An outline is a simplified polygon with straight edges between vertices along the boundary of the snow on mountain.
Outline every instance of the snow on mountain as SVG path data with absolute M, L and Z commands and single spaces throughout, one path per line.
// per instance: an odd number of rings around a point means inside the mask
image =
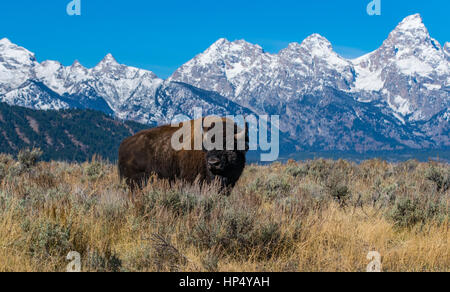
M 58 95 L 53 92 L 38 82 L 32 81 L 26 81 L 18 87 L 9 91 L 3 95 L 0 96 L 0 100 L 7 103 L 11 105 L 15 105 L 29 108 L 42 110 L 63 109 L 67 109 L 75 105 L 63 99 Z
M 416 14 L 406 18 L 392 31 L 379 49 L 355 60 L 347 60 L 337 54 L 328 40 L 319 34 L 313 34 L 300 43 L 292 43 L 276 54 L 267 53 L 259 46 L 242 40 L 230 41 L 221 38 L 203 52 L 182 66 L 166 81 L 159 78 L 152 72 L 120 64 L 110 53 L 93 68 L 86 68 L 77 61 L 66 67 L 56 61 L 37 62 L 33 53 L 12 43 L 6 39 L 0 40 L 0 100 L 12 104 L 41 109 L 90 108 L 113 114 L 118 118 L 138 121 L 144 123 L 167 123 L 178 114 L 192 115 L 193 107 L 202 107 L 206 114 L 218 114 L 223 115 L 241 113 L 275 114 L 281 116 L 281 129 L 295 139 L 298 149 L 352 150 L 364 151 L 371 150 L 449 146 L 448 121 L 450 102 L 449 92 L 450 84 L 450 44 L 441 45 L 431 37 L 420 16 Z
M 448 42 L 446 42 L 444 47 L 444 51 L 446 55 L 447 61 L 448 62 L 450 62 L 450 43 Z
M 62 109 L 72 107 L 85 107 L 98 109 L 107 112 L 114 113 L 118 116 L 127 116 L 119 110 L 127 111 L 127 105 L 135 104 L 134 99 L 139 98 L 145 103 L 145 99 L 134 96 L 136 91 L 147 96 L 154 96 L 163 81 L 152 72 L 119 64 L 110 53 L 97 65 L 89 70 L 76 61 L 70 66 L 66 67 L 56 61 L 45 61 L 41 63 L 37 62 L 33 53 L 12 43 L 4 38 L 0 43 L 0 100 L 13 104 L 39 109 Z M 138 120 L 142 122 L 149 122 L 146 120 Z
M 167 123 L 178 114 L 193 114 L 194 107 L 199 106 L 203 108 L 206 114 L 218 114 L 225 115 L 239 113 L 252 113 L 215 92 L 210 92 L 195 88 L 189 85 L 175 82 L 165 82 L 156 76 L 153 72 L 119 64 L 111 54 L 106 55 L 94 68 L 86 68 L 76 61 L 70 66 L 66 67 L 56 61 L 45 61 L 39 64 L 32 53 L 4 39 L 1 43 L 0 52 L 0 74 L 0 84 L 2 91 L 0 95 L 0 100 L 10 104 L 39 109 L 45 109 L 90 108 L 113 114 L 119 118 L 144 123 Z
M 394 112 L 413 121 L 429 119 L 444 108 L 450 106 L 449 92 L 441 89 L 450 85 L 450 71 L 447 48 L 443 47 L 434 39 L 430 36 L 419 14 L 415 14 L 404 19 L 390 34 L 379 49 L 369 54 L 353 60 L 357 76 L 352 91 L 361 94 L 365 97 L 380 98 L 386 102 Z M 366 92 L 379 92 L 379 95 L 371 93 Z
M 89 84 L 93 87 L 98 94 L 103 97 L 113 110 L 116 112 L 124 105 L 131 103 L 135 97 L 134 92 L 139 89 L 141 92 L 145 91 L 146 96 L 154 96 L 158 87 L 162 84 L 163 80 L 159 78 L 152 72 L 119 64 L 110 53 L 99 64 L 91 70 L 92 80 L 89 80 Z
M 59 94 L 62 95 L 66 92 L 66 88 L 64 86 L 64 82 L 67 78 L 67 71 L 65 67 L 60 63 L 56 61 L 45 61 L 35 67 L 35 75 L 38 80 L 43 80 L 44 82 L 50 89 Z
M 231 42 L 225 39 L 220 39 L 204 52 L 178 69 L 169 80 L 183 82 L 203 89 L 217 92 L 222 95 L 228 97 L 232 97 L 237 96 L 247 82 L 251 82 L 250 78 L 254 71 L 263 66 L 272 63 L 273 56 L 264 52 L 260 46 L 254 45 L 246 42 L 242 40 Z
M 378 119 L 377 123 L 384 123 L 390 115 L 395 121 L 384 134 L 412 147 L 414 137 L 405 138 L 407 130 L 394 130 L 395 127 L 406 126 L 409 121 L 426 121 L 450 105 L 448 87 L 450 75 L 448 62 L 449 50 L 448 43 L 443 47 L 429 35 L 420 15 L 412 15 L 402 21 L 378 50 L 354 60 L 346 60 L 336 53 L 327 39 L 317 34 L 313 34 L 301 43 L 293 43 L 275 55 L 267 53 L 259 46 L 242 41 L 229 42 L 225 39 L 220 39 L 204 52 L 182 66 L 168 80 L 184 82 L 206 90 L 215 91 L 241 105 L 261 114 L 280 114 L 282 128 L 304 144 L 309 139 L 327 140 L 326 136 L 336 131 L 341 135 L 343 125 L 336 123 L 317 127 L 317 123 L 320 118 L 316 113 L 325 107 L 330 110 L 328 100 L 336 102 L 348 94 L 359 102 L 346 110 L 356 113 L 361 112 L 361 107 L 371 107 L 375 114 L 369 118 Z M 361 119 L 361 116 L 353 115 L 348 122 Z M 329 141 L 335 147 L 339 141 Z M 342 118 L 343 112 L 337 111 L 337 115 Z M 311 127 L 303 127 L 311 123 Z M 310 108 L 305 112 L 304 107 Z M 374 121 L 367 122 L 375 125 Z
M 127 105 L 133 105 L 136 98 L 135 93 L 137 90 L 146 97 L 150 97 L 154 96 L 158 87 L 162 84 L 163 80 L 158 78 L 155 74 L 149 71 L 123 65 L 118 63 L 111 54 L 107 54 L 94 68 L 88 69 L 84 67 L 77 61 L 71 66 L 65 67 L 58 63 L 53 61 L 47 61 L 40 64 L 36 67 L 36 77 L 52 90 L 63 96 L 77 96 L 81 97 L 86 96 L 96 99 L 100 98 L 104 100 L 110 109 L 120 117 L 128 115 L 122 111 L 128 112 Z M 139 120 L 142 122 L 148 122 L 145 120 Z M 141 101 L 145 104 L 145 99 Z
M 354 80 L 354 74 L 351 62 L 347 61 L 336 54 L 328 40 L 315 33 L 300 44 L 292 43 L 278 54 L 270 54 L 264 51 L 260 46 L 251 44 L 242 40 L 231 42 L 225 39 L 220 39 L 204 52 L 179 68 L 168 80 L 187 83 L 206 90 L 215 91 L 232 100 L 259 112 L 272 112 L 265 108 L 264 104 L 276 106 L 277 103 L 289 100 L 323 86 L 336 86 L 340 89 L 349 89 L 349 84 Z
M 280 114 L 283 129 L 299 140 L 301 136 L 318 137 L 329 131 L 323 128 L 317 129 L 313 127 L 307 129 L 300 126 L 307 122 L 304 118 L 305 112 L 298 106 L 313 97 L 315 105 L 310 110 L 315 111 L 329 99 L 343 97 L 334 90 L 353 96 L 356 101 L 383 109 L 377 117 L 381 123 L 386 119 L 380 116 L 390 115 L 403 126 L 408 122 L 428 120 L 450 105 L 448 89 L 450 76 L 448 59 L 449 53 L 448 43 L 443 47 L 429 35 L 420 15 L 416 14 L 406 18 L 392 31 L 387 39 L 378 50 L 354 60 L 346 60 L 336 53 L 327 39 L 317 34 L 313 34 L 301 43 L 293 43 L 275 55 L 267 53 L 259 46 L 242 41 L 229 42 L 225 39 L 220 39 L 204 52 L 182 66 L 168 80 L 184 82 L 206 90 L 216 91 L 241 105 L 260 113 Z M 355 103 L 355 108 L 361 107 Z
M 285 49 L 279 52 L 279 60 L 278 76 L 283 78 L 283 73 L 287 72 L 287 79 L 291 79 L 289 84 L 295 84 L 295 80 L 292 77 L 299 79 L 308 85 L 301 90 L 300 93 L 306 93 L 328 86 L 341 90 L 348 90 L 350 85 L 354 80 L 354 72 L 351 62 L 341 57 L 334 51 L 330 42 L 325 38 L 318 34 L 313 34 L 307 38 L 300 44 L 296 43 L 292 43 Z M 293 70 L 288 69 L 293 68 Z
M 0 40 L 0 94 L 4 94 L 9 91 L 18 87 L 28 80 L 32 74 L 32 69 L 36 62 L 34 54 L 25 49 L 14 44 L 7 39 L 4 38 Z
M 182 66 L 168 80 L 184 82 L 206 90 L 215 91 L 243 105 L 260 112 L 272 112 L 269 108 L 278 107 L 280 103 L 298 98 L 305 94 L 322 90 L 326 86 L 353 93 L 359 101 L 368 102 L 381 99 L 389 106 L 396 115 L 413 120 L 426 120 L 450 104 L 448 92 L 442 89 L 449 86 L 450 74 L 448 58 L 449 54 L 448 42 L 443 48 L 435 39 L 431 38 L 420 16 L 416 14 L 405 18 L 395 29 L 379 49 L 367 55 L 354 60 L 346 60 L 334 52 L 329 41 L 317 34 L 310 36 L 300 44 L 292 43 L 278 54 L 268 54 L 259 46 L 242 41 L 229 42 L 225 39 L 220 39 L 204 52 Z

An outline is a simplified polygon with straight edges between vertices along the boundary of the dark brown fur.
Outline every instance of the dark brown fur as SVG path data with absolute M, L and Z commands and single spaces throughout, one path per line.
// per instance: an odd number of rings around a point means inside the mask
M 192 183 L 197 180 L 209 183 L 217 179 L 222 183 L 222 187 L 228 189 L 233 188 L 240 176 L 245 166 L 245 155 L 246 151 L 207 151 L 185 150 L 177 151 L 172 148 L 171 141 L 173 134 L 179 130 L 182 125 L 181 123 L 179 127 L 163 126 L 143 131 L 123 141 L 119 149 L 119 159 L 118 163 L 120 178 L 125 180 L 131 189 L 140 188 L 144 185 L 152 174 L 156 174 L 159 178 L 171 181 L 179 179 Z M 200 134 L 194 132 L 194 121 L 190 121 L 191 125 L 191 145 L 193 150 L 194 146 L 193 137 Z M 220 165 L 210 166 L 209 159 L 221 161 Z

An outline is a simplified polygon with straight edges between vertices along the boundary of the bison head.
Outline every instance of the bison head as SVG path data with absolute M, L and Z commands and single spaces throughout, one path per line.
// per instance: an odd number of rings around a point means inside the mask
M 224 119 L 224 120 L 217 122 L 212 122 L 209 127 L 206 128 L 203 144 L 203 150 L 206 154 L 206 165 L 209 172 L 215 177 L 220 179 L 224 186 L 232 186 L 236 183 L 245 167 L 246 159 L 245 160 L 246 153 L 249 149 L 249 144 L 248 125 L 247 123 L 244 130 L 240 128 L 232 121 Z

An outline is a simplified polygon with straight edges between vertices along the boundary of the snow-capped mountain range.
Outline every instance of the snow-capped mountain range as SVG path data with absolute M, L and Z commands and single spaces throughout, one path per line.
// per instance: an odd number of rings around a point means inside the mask
M 76 62 L 68 68 L 55 61 L 37 62 L 33 53 L 12 43 L 7 39 L 0 40 L 0 101 L 36 109 L 61 109 L 74 107 L 95 109 L 114 115 L 119 118 L 147 123 L 167 123 L 177 114 L 191 115 L 194 107 L 202 107 L 205 114 L 276 114 L 281 116 L 281 130 L 287 133 L 295 142 L 297 149 L 334 150 L 355 150 L 360 151 L 411 148 L 450 147 L 450 65 L 450 44 L 441 45 L 431 37 L 420 16 L 416 14 L 405 18 L 390 34 L 379 49 L 357 59 L 349 60 L 338 55 L 328 40 L 317 34 L 313 34 L 301 43 L 293 43 L 276 54 L 267 53 L 259 46 L 240 40 L 231 42 L 221 38 L 205 51 L 183 65 L 167 80 L 160 79 L 152 72 L 119 64 L 112 55 L 108 55 L 94 68 L 89 69 Z

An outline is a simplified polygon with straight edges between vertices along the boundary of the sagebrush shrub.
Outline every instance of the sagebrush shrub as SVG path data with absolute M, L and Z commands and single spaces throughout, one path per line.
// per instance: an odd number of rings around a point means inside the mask
M 0 163 L 0 182 L 6 177 L 7 173 L 7 166 L 3 164 Z
M 250 236 L 255 224 L 255 217 L 250 213 L 244 210 L 238 210 L 231 208 L 225 211 L 222 217 L 218 220 L 222 226 L 222 234 L 220 234 L 219 242 L 226 250 L 231 251 L 247 246 L 250 241 Z
M 326 184 L 326 186 L 331 197 L 335 200 L 342 204 L 345 204 L 346 200 L 350 197 L 351 197 L 351 192 L 346 182 L 346 177 L 343 173 L 339 172 L 333 172 L 328 178 Z
M 10 163 L 15 159 L 11 156 L 13 155 L 7 154 L 0 154 L 0 164 L 8 165 Z
M 216 253 L 212 251 L 208 251 L 204 257 L 201 260 L 202 267 L 208 272 L 216 272 L 218 271 L 219 255 Z
M 268 221 L 259 224 L 253 232 L 252 237 L 252 245 L 258 250 L 260 250 L 260 257 L 268 258 L 277 253 L 277 251 L 283 247 L 283 241 L 285 240 L 281 232 L 281 228 L 280 224 L 272 221 Z
M 116 166 L 105 161 L 97 160 L 82 164 L 62 162 L 41 162 L 25 170 L 21 163 L 9 156 L 0 156 L 4 179 L 0 183 L 0 270 L 28 270 L 63 271 L 68 263 L 65 258 L 69 251 L 76 251 L 82 254 L 82 271 L 204 271 L 218 272 L 228 268 L 233 270 L 284 271 L 342 269 L 342 253 L 355 260 L 353 267 L 348 260 L 343 266 L 357 270 L 366 265 L 364 254 L 370 246 L 379 247 L 369 232 L 386 232 L 380 244 L 393 256 L 392 262 L 404 262 L 403 266 L 389 265 L 392 270 L 410 269 L 423 270 L 425 264 L 435 270 L 445 270 L 448 265 L 443 261 L 442 244 L 436 244 L 434 254 L 428 262 L 419 255 L 411 256 L 411 245 L 418 236 L 427 239 L 429 230 L 434 230 L 431 239 L 444 242 L 448 215 L 449 192 L 446 186 L 446 176 L 450 169 L 447 163 L 414 163 L 394 164 L 376 160 L 364 162 L 359 165 L 343 161 L 322 160 L 263 166 L 249 165 L 230 197 L 221 196 L 216 187 L 152 179 L 144 189 L 131 193 L 118 179 Z M 15 267 L 2 265 L 2 259 L 8 256 L 7 264 L 19 262 Z M 372 230 L 367 228 L 373 222 L 382 223 Z M 399 229 L 391 232 L 393 225 Z
M 271 200 L 277 198 L 288 196 L 291 189 L 291 185 L 285 175 L 270 174 L 268 177 L 263 178 L 259 177 L 256 179 L 251 187 L 254 192 L 262 194 L 265 197 Z
M 300 178 L 305 176 L 308 175 L 309 170 L 307 166 L 308 165 L 296 165 L 294 164 L 286 167 L 286 173 L 296 178 Z
M 429 168 L 426 174 L 427 179 L 431 180 L 432 181 L 436 184 L 437 191 L 440 192 L 440 191 L 445 192 L 450 189 L 450 172 L 447 168 L 447 170 L 433 166 Z
M 166 271 L 173 272 L 180 271 L 180 266 L 185 265 L 188 259 L 171 243 L 170 239 L 162 236 L 158 234 L 153 234 L 151 239 L 152 243 L 153 253 L 153 261 L 156 266 L 158 271 Z
M 25 234 L 26 234 L 30 237 L 24 240 L 26 245 L 27 243 L 30 252 L 34 257 L 39 258 L 53 257 L 62 262 L 69 251 L 70 252 L 73 248 L 71 241 L 71 226 L 63 226 L 57 223 L 54 223 L 48 220 L 43 220 L 36 222 L 34 222 L 27 220 L 22 223 L 22 228 Z
M 96 250 L 88 252 L 87 259 L 87 266 L 89 271 L 98 272 L 120 272 L 122 269 L 122 261 L 115 252 L 111 252 L 108 248 L 106 251 L 102 252 Z
M 0 182 L 6 177 L 8 173 L 8 168 L 10 163 L 11 164 L 13 161 L 13 157 L 10 155 L 4 154 L 0 154 Z
M 90 163 L 89 163 L 85 170 L 85 173 L 89 180 L 97 180 L 101 178 L 104 174 L 103 169 L 104 169 L 103 164 L 99 161 L 94 161 Z
M 430 220 L 435 219 L 444 219 L 446 212 L 448 217 L 448 211 L 443 205 L 438 202 L 434 202 L 427 200 L 424 198 L 412 197 L 414 198 L 403 197 L 398 198 L 393 207 L 388 213 L 388 215 L 394 222 L 395 226 L 403 228 L 411 228 L 420 223 L 423 224 Z
M 197 197 L 189 193 L 182 192 L 178 191 L 170 191 L 165 193 L 160 202 L 166 208 L 172 211 L 175 215 L 179 216 L 179 215 L 183 216 L 191 212 L 198 205 L 199 201 Z
M 333 163 L 334 162 L 323 159 L 319 159 L 317 160 L 311 161 L 307 164 L 309 169 L 308 174 L 309 172 L 309 175 L 320 180 L 324 180 L 328 177 L 329 177 L 332 172 L 333 164 Z
M 34 148 L 31 150 L 27 149 L 23 150 L 20 151 L 17 157 L 19 163 L 23 170 L 28 170 L 33 167 L 36 166 L 37 163 L 40 159 L 43 153 L 39 148 Z

